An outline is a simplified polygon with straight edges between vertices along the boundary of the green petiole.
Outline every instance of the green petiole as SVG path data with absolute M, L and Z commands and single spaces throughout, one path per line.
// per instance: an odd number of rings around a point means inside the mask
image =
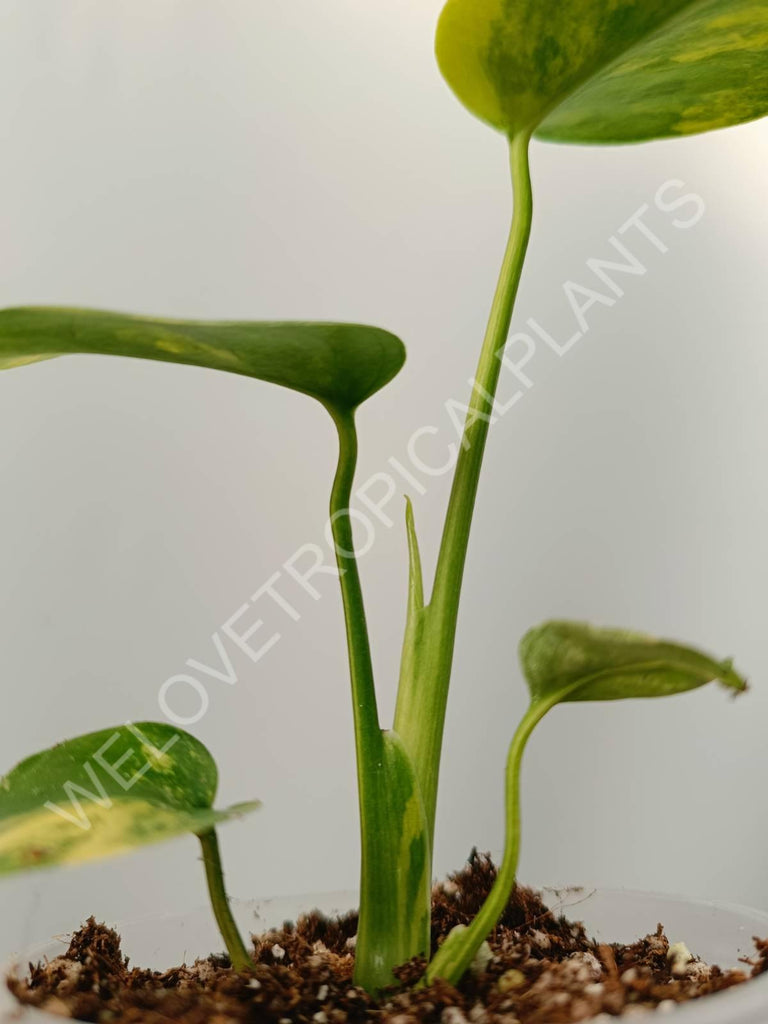
M 455 984 L 468 968 L 481 944 L 494 927 L 505 909 L 516 880 L 520 846 L 520 773 L 523 754 L 532 731 L 548 711 L 560 701 L 562 695 L 556 694 L 547 700 L 532 703 L 516 730 L 509 748 L 506 767 L 505 811 L 506 815 L 504 855 L 492 890 L 475 918 L 467 928 L 448 936 L 429 965 L 426 977 L 427 982 L 439 977 Z
M 213 911 L 222 937 L 225 943 L 233 968 L 238 971 L 250 970 L 254 963 L 246 948 L 234 919 L 226 892 L 218 840 L 215 830 L 211 829 L 198 835 L 202 849 L 206 878 Z
M 428 817 L 430 841 L 433 841 L 441 751 L 459 608 L 460 593 L 477 490 L 501 366 L 501 357 L 507 337 L 530 235 L 532 218 L 532 194 L 528 156 L 530 133 L 522 132 L 510 139 L 510 163 L 514 201 L 512 223 L 482 347 L 446 516 L 430 604 L 422 609 L 411 603 L 394 724 L 413 760 L 420 783 Z M 411 543 L 413 578 L 415 539 Z

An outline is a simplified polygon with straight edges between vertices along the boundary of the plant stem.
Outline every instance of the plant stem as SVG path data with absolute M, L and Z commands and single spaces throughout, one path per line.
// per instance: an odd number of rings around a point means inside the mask
M 225 888 L 224 878 L 217 835 L 213 828 L 198 835 L 201 844 L 208 888 L 215 917 L 226 946 L 233 968 L 238 971 L 250 970 L 254 963 L 245 946 L 232 914 Z
M 330 500 L 330 521 L 335 546 L 345 618 L 346 633 L 352 692 L 359 790 L 362 807 L 367 772 L 380 767 L 383 742 L 379 723 L 372 663 L 362 590 L 355 553 L 350 502 L 358 449 L 353 413 L 330 408 L 336 426 L 339 439 L 339 457 Z
M 453 984 L 457 983 L 471 963 L 481 944 L 499 920 L 507 904 L 516 880 L 520 843 L 520 772 L 522 757 L 531 732 L 548 711 L 562 699 L 562 693 L 558 693 L 549 698 L 532 704 L 522 719 L 510 744 L 507 761 L 505 802 L 506 808 L 505 844 L 502 862 L 492 889 L 476 917 L 465 930 L 449 935 L 428 967 L 426 979 L 429 983 L 438 976 Z
M 528 158 L 529 134 L 525 132 L 510 138 L 510 163 L 514 195 L 514 208 L 511 228 L 481 352 L 451 491 L 430 604 L 424 608 L 419 626 L 411 635 L 418 637 L 418 650 L 405 651 L 395 721 L 395 726 L 415 764 L 428 819 L 431 845 L 433 839 L 440 757 L 455 640 L 461 586 L 480 472 L 501 368 L 501 357 L 508 333 L 528 243 L 532 218 L 532 196 Z
M 362 593 L 356 560 L 350 510 L 350 501 L 357 456 L 357 441 L 352 413 L 330 409 L 339 434 L 339 460 L 330 503 L 331 520 L 344 608 L 353 702 L 360 814 L 361 852 L 360 909 L 355 960 L 355 983 L 373 993 L 395 981 L 391 969 L 415 956 L 429 953 L 431 861 L 426 819 L 413 766 L 399 737 L 394 733 L 382 733 L 379 723 L 372 665 Z

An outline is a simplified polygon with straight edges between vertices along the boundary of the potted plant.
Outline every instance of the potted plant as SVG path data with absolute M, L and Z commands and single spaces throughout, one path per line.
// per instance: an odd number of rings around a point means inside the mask
M 730 663 L 685 646 L 625 630 L 554 620 L 529 630 L 521 642 L 520 657 L 531 705 L 512 736 L 507 767 L 505 850 L 497 873 L 483 863 L 453 885 L 470 886 L 479 870 L 486 884 L 464 926 L 433 935 L 432 858 L 440 760 L 463 573 L 486 440 L 499 411 L 497 388 L 503 371 L 523 380 L 525 364 L 504 351 L 532 225 L 533 195 L 528 160 L 531 138 L 574 143 L 625 143 L 701 132 L 761 117 L 768 109 L 766 81 L 768 13 L 761 2 L 574 0 L 560 4 L 529 0 L 448 0 L 437 28 L 437 57 L 443 76 L 465 106 L 508 138 L 515 213 L 466 412 L 434 580 L 424 582 L 413 510 L 407 504 L 406 525 L 410 555 L 407 617 L 396 712 L 390 729 L 380 720 L 358 567 L 353 484 L 357 457 L 356 410 L 401 371 L 405 356 L 401 340 L 379 327 L 336 322 L 212 322 L 173 321 L 88 310 L 41 307 L 10 308 L 0 312 L 0 366 L 11 368 L 69 353 L 102 353 L 208 367 L 281 385 L 315 399 L 328 411 L 338 433 L 339 457 L 331 492 L 329 520 L 345 614 L 354 716 L 362 848 L 359 911 L 354 927 L 354 987 L 374 1002 L 399 981 L 415 993 L 467 984 L 468 972 L 482 976 L 487 939 L 503 927 L 514 896 L 520 839 L 519 780 L 524 747 L 540 719 L 560 703 L 665 696 L 697 688 L 715 679 L 736 693 L 747 685 Z M 177 724 L 154 722 L 112 728 L 62 743 L 21 763 L 4 777 L 0 792 L 0 872 L 7 873 L 110 854 L 189 831 L 199 836 L 213 909 L 232 968 L 248 987 L 255 960 L 235 921 L 225 891 L 215 826 L 256 807 L 253 803 L 215 811 L 216 769 L 211 753 Z M 257 655 L 256 626 L 231 624 L 233 641 Z M 598 298 L 584 293 L 573 301 L 581 317 Z M 414 965 L 415 978 L 396 974 L 407 963 Z M 599 970 L 611 973 L 609 956 Z

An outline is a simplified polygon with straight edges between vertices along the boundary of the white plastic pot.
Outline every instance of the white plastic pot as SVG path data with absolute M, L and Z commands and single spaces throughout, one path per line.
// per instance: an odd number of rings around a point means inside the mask
M 630 942 L 654 930 L 661 921 L 671 942 L 684 941 L 691 950 L 707 962 L 730 968 L 738 965 L 739 957 L 753 955 L 752 936 L 768 937 L 768 913 L 728 904 L 699 902 L 671 896 L 622 890 L 544 890 L 544 899 L 555 912 L 561 909 L 570 919 L 583 921 L 590 935 L 607 942 Z M 208 907 L 178 917 L 165 915 L 119 925 L 124 950 L 135 965 L 163 969 L 220 951 L 223 946 Z M 768 973 L 739 987 L 680 1006 L 671 1016 L 682 1024 L 768 1024 Z M 301 897 L 289 897 L 250 902 L 233 901 L 233 909 L 244 934 L 262 931 L 296 918 L 300 913 L 316 908 L 327 914 L 341 913 L 356 905 L 355 893 L 343 892 Z M 0 1021 L 7 1024 L 60 1024 L 61 1018 L 31 1008 L 21 1008 L 3 986 L 0 995 Z M 65 938 L 24 953 L 21 962 L 60 955 L 66 948 Z M 670 1014 L 658 1020 L 671 1020 Z

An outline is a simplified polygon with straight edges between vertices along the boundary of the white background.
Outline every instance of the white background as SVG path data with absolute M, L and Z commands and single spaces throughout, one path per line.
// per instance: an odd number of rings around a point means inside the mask
M 526 701 L 515 648 L 527 626 L 560 615 L 643 629 L 734 655 L 754 689 L 737 703 L 715 687 L 668 701 L 559 708 L 532 741 L 525 769 L 524 880 L 625 885 L 768 906 L 766 777 L 768 704 L 766 288 L 768 125 L 758 124 L 678 142 L 602 150 L 533 145 L 536 224 L 514 324 L 533 316 L 561 341 L 576 329 L 563 282 L 594 283 L 585 260 L 612 256 L 608 239 L 641 205 L 670 250 L 663 256 L 636 232 L 631 245 L 648 273 L 622 279 L 627 294 L 612 307 L 594 306 L 586 336 L 561 360 L 542 345 L 528 368 L 535 387 L 492 430 L 470 553 L 448 723 L 438 830 L 437 869 L 457 868 L 471 847 L 499 848 L 505 748 Z M 178 317 L 346 319 L 385 325 L 403 338 L 410 354 L 405 370 L 361 415 L 361 481 L 404 452 L 413 430 L 432 423 L 442 430 L 424 456 L 438 461 L 452 435 L 444 402 L 465 397 L 507 229 L 511 201 L 503 141 L 461 109 L 438 76 L 431 41 L 440 0 L 218 0 L 1 0 L 0 13 L 0 304 L 75 304 Z M 321 540 L 335 450 L 331 423 L 310 400 L 232 375 L 108 358 L 73 357 L 0 376 L 0 591 L 1 769 L 63 737 L 125 721 L 158 718 L 157 689 L 190 658 L 215 664 L 211 635 L 304 542 Z M 194 730 L 220 761 L 222 802 L 260 796 L 265 810 L 222 833 L 230 890 L 241 896 L 354 887 L 358 853 L 351 727 L 339 601 L 328 578 L 319 603 L 292 592 L 302 621 L 282 624 L 283 639 L 257 667 L 240 657 L 236 687 L 210 682 L 211 710 Z M 117 861 L 1 882 L 0 955 L 74 926 L 89 912 L 110 921 L 202 904 L 205 898 L 194 839 L 185 839 Z M 403 618 L 405 556 L 400 497 L 363 565 L 384 719 L 392 707 Z M 686 231 L 652 206 L 658 187 L 677 178 L 706 201 L 705 218 Z M 433 563 L 448 484 L 445 476 L 413 498 L 427 566 Z

